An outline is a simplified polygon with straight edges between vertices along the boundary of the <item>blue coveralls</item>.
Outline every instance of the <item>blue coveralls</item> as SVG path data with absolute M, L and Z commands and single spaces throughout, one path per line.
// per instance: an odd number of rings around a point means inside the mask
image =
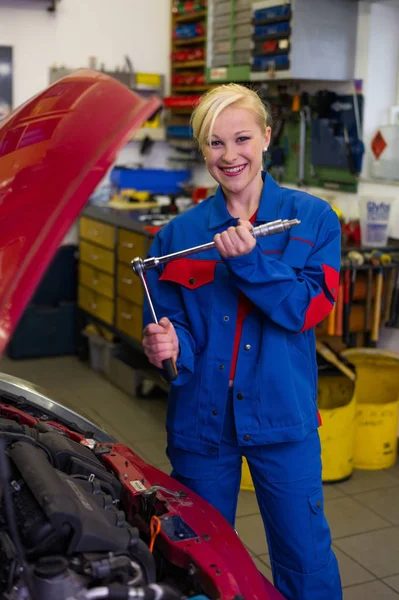
M 284 233 L 259 239 L 250 254 L 223 260 L 215 249 L 172 262 L 146 273 L 157 314 L 171 319 L 179 338 L 178 379 L 171 385 L 167 417 L 168 455 L 176 478 L 210 502 L 234 525 L 243 456 L 248 460 L 267 536 L 275 586 L 289 600 L 341 600 L 342 594 L 337 561 L 331 549 L 330 531 L 324 515 L 317 405 L 317 371 L 314 326 L 329 314 L 337 297 L 340 262 L 340 226 L 337 216 L 326 202 L 305 193 L 279 187 L 270 175 L 263 174 L 264 185 L 255 225 L 278 219 L 300 218 L 301 224 Z M 150 255 L 159 256 L 211 241 L 217 233 L 238 223 L 227 211 L 222 190 L 218 188 L 215 195 L 175 218 L 158 233 L 153 242 Z M 239 290 L 255 305 L 244 321 L 233 386 L 229 389 L 229 375 L 232 358 Z M 144 324 L 152 321 L 147 305 L 144 311 Z

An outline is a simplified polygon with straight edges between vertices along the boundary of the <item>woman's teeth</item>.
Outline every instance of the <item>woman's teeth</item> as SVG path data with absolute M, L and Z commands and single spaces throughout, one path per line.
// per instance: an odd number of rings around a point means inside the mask
M 227 173 L 236 173 L 240 172 L 244 169 L 246 165 L 242 165 L 242 166 L 230 168 L 222 168 L 223 171 Z

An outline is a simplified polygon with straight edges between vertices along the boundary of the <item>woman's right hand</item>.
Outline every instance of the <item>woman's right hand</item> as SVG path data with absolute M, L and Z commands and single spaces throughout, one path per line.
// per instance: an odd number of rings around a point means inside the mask
M 151 323 L 144 329 L 142 342 L 145 353 L 151 363 L 159 369 L 163 368 L 162 363 L 165 359 L 172 358 L 176 361 L 179 353 L 179 343 L 177 335 L 173 325 L 165 316 L 159 322 L 159 324 Z

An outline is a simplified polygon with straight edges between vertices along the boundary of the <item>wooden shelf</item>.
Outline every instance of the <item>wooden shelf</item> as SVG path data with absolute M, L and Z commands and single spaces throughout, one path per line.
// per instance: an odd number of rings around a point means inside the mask
M 198 12 L 194 12 L 181 15 L 173 15 L 174 20 L 177 24 L 178 23 L 193 21 L 200 19 L 204 19 L 206 16 L 206 11 L 196 11 Z
M 177 69 L 184 69 L 200 67 L 204 67 L 206 63 L 205 60 L 194 60 L 196 61 L 178 62 L 172 63 L 172 68 Z
M 202 85 L 198 86 L 178 86 L 176 87 L 172 86 L 172 91 L 175 92 L 201 92 L 206 91 L 212 87 L 212 85 Z
M 172 40 L 172 45 L 175 46 L 179 46 L 201 44 L 205 42 L 205 36 L 197 36 L 199 37 L 190 38 L 184 39 L 186 38 L 180 39 L 176 39 Z

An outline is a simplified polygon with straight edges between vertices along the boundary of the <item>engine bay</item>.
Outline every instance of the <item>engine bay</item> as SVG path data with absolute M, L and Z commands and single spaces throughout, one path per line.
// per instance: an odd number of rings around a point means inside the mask
M 3 488 L 0 525 L 0 596 L 7 600 L 24 600 L 30 598 L 45 600 L 112 598 L 162 598 L 173 600 L 195 595 L 196 591 L 182 571 L 174 582 L 178 570 L 168 568 L 164 560 L 149 550 L 148 540 L 142 539 L 138 528 L 128 523 L 122 502 L 122 485 L 116 476 L 107 469 L 96 454 L 103 457 L 108 449 L 84 438 L 79 442 L 70 439 L 65 431 L 41 421 L 30 427 L 10 419 L 0 418 L 0 436 L 4 441 L 9 464 L 9 496 L 12 501 L 15 523 L 28 567 L 29 589 L 21 574 L 21 562 L 12 533 L 6 508 L 6 495 Z M 148 500 L 140 502 L 146 517 L 150 519 L 156 514 L 154 508 L 149 511 Z
M 147 463 L 132 450 L 80 415 L 59 404 L 25 382 L 4 375 L 0 386 L 0 600 L 82 600 L 139 598 L 149 600 L 280 600 L 281 596 L 261 574 L 235 531 L 212 506 L 168 475 Z

